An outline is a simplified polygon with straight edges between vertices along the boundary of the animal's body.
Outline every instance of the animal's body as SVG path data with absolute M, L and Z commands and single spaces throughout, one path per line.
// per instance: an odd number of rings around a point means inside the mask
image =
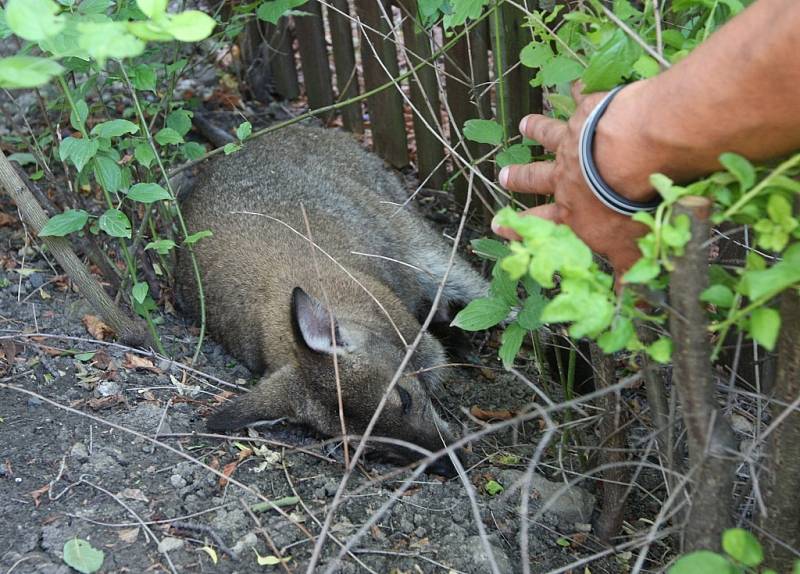
M 291 127 L 252 141 L 237 153 L 208 162 L 181 203 L 190 233 L 208 229 L 214 234 L 194 245 L 203 281 L 209 330 L 231 353 L 264 378 L 253 391 L 230 402 L 212 415 L 207 426 L 219 430 L 235 429 L 259 420 L 287 417 L 327 435 L 341 434 L 336 378 L 338 369 L 347 432 L 356 435 L 364 430 L 428 310 L 451 257 L 452 246 L 411 208 L 399 206 L 408 198 L 398 179 L 387 171 L 379 159 L 363 150 L 349 135 L 324 129 Z M 425 334 L 377 423 L 374 435 L 405 440 L 435 451 L 454 437 L 432 407 L 428 389 L 438 380 L 446 360 L 442 345 L 432 335 Z M 464 261 L 456 256 L 443 295 L 439 319 L 446 319 L 448 309 L 485 294 L 486 282 Z M 188 253 L 179 254 L 177 291 L 182 309 L 198 318 L 199 302 Z

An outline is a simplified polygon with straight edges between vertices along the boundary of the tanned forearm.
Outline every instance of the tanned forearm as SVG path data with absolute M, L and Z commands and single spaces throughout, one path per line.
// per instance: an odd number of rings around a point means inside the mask
M 644 199 L 654 194 L 649 184 L 649 174 L 659 172 L 684 182 L 720 169 L 718 158 L 722 152 L 733 151 L 755 161 L 770 159 L 800 148 L 800 0 L 759 0 L 714 34 L 686 58 L 659 76 L 627 86 L 614 100 L 599 124 L 595 147 L 598 166 L 610 185 L 632 199 Z

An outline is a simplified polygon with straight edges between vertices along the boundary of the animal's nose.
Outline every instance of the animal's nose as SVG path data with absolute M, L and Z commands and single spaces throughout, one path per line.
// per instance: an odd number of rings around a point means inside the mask
M 428 466 L 427 471 L 430 473 L 442 476 L 446 478 L 454 478 L 458 473 L 456 468 L 448 454 L 444 454 Z M 456 455 L 462 463 L 465 459 L 465 452 L 461 449 L 456 449 Z

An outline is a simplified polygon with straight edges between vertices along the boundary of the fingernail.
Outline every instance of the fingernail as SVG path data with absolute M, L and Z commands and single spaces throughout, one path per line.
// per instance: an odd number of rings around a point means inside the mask
M 507 185 L 508 176 L 509 170 L 508 166 L 502 168 L 498 175 L 498 179 L 501 186 L 506 187 Z
M 499 224 L 498 224 L 496 220 L 496 216 L 492 219 L 491 224 L 491 228 L 493 232 L 493 233 L 498 234 L 501 228 Z
M 528 116 L 524 116 L 520 121 L 519 125 L 519 129 L 520 133 L 524 135 L 526 132 L 526 128 L 528 120 Z

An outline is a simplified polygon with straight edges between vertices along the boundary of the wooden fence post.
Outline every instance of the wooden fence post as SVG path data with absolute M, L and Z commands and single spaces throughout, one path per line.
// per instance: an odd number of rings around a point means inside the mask
M 277 93 L 286 100 L 296 99 L 300 93 L 297 74 L 292 46 L 291 35 L 286 17 L 282 17 L 276 25 L 265 24 L 265 33 L 267 40 L 265 59 L 272 72 Z
M 300 56 L 307 98 L 311 109 L 316 109 L 331 105 L 333 101 L 333 93 L 330 69 L 325 41 L 324 25 L 321 4 L 316 0 L 311 0 L 298 9 L 309 14 L 293 18 Z
M 367 100 L 367 107 L 375 152 L 395 167 L 403 167 L 409 164 L 402 96 L 394 86 L 371 96 Z M 390 39 L 385 39 L 377 33 L 366 30 L 362 30 L 361 50 L 365 84 L 367 91 L 376 88 L 399 75 L 399 69 L 395 47 Z M 357 13 L 364 24 L 386 36 L 390 31 L 389 23 L 383 17 L 384 11 L 391 15 L 391 10 L 386 0 L 356 0 Z
M 441 133 L 441 119 L 439 93 L 435 69 L 433 63 L 420 67 L 409 79 L 411 90 L 411 100 L 420 115 L 415 113 L 413 118 L 419 176 L 420 181 L 427 180 L 426 187 L 441 189 L 446 178 L 446 167 L 444 163 L 444 146 L 429 128 L 425 126 L 425 121 L 433 129 Z M 413 68 L 423 61 L 430 60 L 432 53 L 429 35 L 419 23 L 417 4 L 416 0 L 400 0 L 404 10 L 403 33 L 406 57 L 409 68 Z
M 691 219 L 691 238 L 682 256 L 675 259 L 675 268 L 670 277 L 670 301 L 673 307 L 669 323 L 674 346 L 673 359 L 673 382 L 679 394 L 687 437 L 691 477 L 691 506 L 684 535 L 684 550 L 720 549 L 722 531 L 732 523 L 730 516 L 735 465 L 736 444 L 732 430 L 716 404 L 712 376 L 706 311 L 699 295 L 708 287 L 708 248 L 706 244 L 710 228 L 711 201 L 706 197 L 688 196 L 679 200 L 673 209 L 676 216 L 685 215 Z
M 349 16 L 348 0 L 331 0 L 331 6 L 328 10 L 328 16 L 330 25 L 339 101 L 341 101 L 356 97 L 359 93 L 359 81 L 355 61 L 355 55 L 353 43 L 353 33 Z M 363 134 L 363 123 L 361 102 L 357 102 L 340 109 L 343 124 L 345 129 L 354 133 Z
M 461 131 L 467 120 L 482 117 L 490 108 L 488 92 L 478 105 L 478 92 L 488 88 L 488 49 L 486 28 L 480 26 L 460 39 L 445 55 L 446 91 L 448 106 L 451 113 L 450 137 L 451 145 L 458 151 L 465 152 L 456 134 Z M 456 201 L 463 204 L 466 198 L 468 182 L 466 178 L 459 176 L 453 182 Z M 488 146 L 465 140 L 466 148 L 474 160 L 489 152 Z M 485 74 L 485 77 L 479 77 L 478 73 Z M 483 168 L 491 169 L 487 163 Z M 492 176 L 491 171 L 486 177 Z

